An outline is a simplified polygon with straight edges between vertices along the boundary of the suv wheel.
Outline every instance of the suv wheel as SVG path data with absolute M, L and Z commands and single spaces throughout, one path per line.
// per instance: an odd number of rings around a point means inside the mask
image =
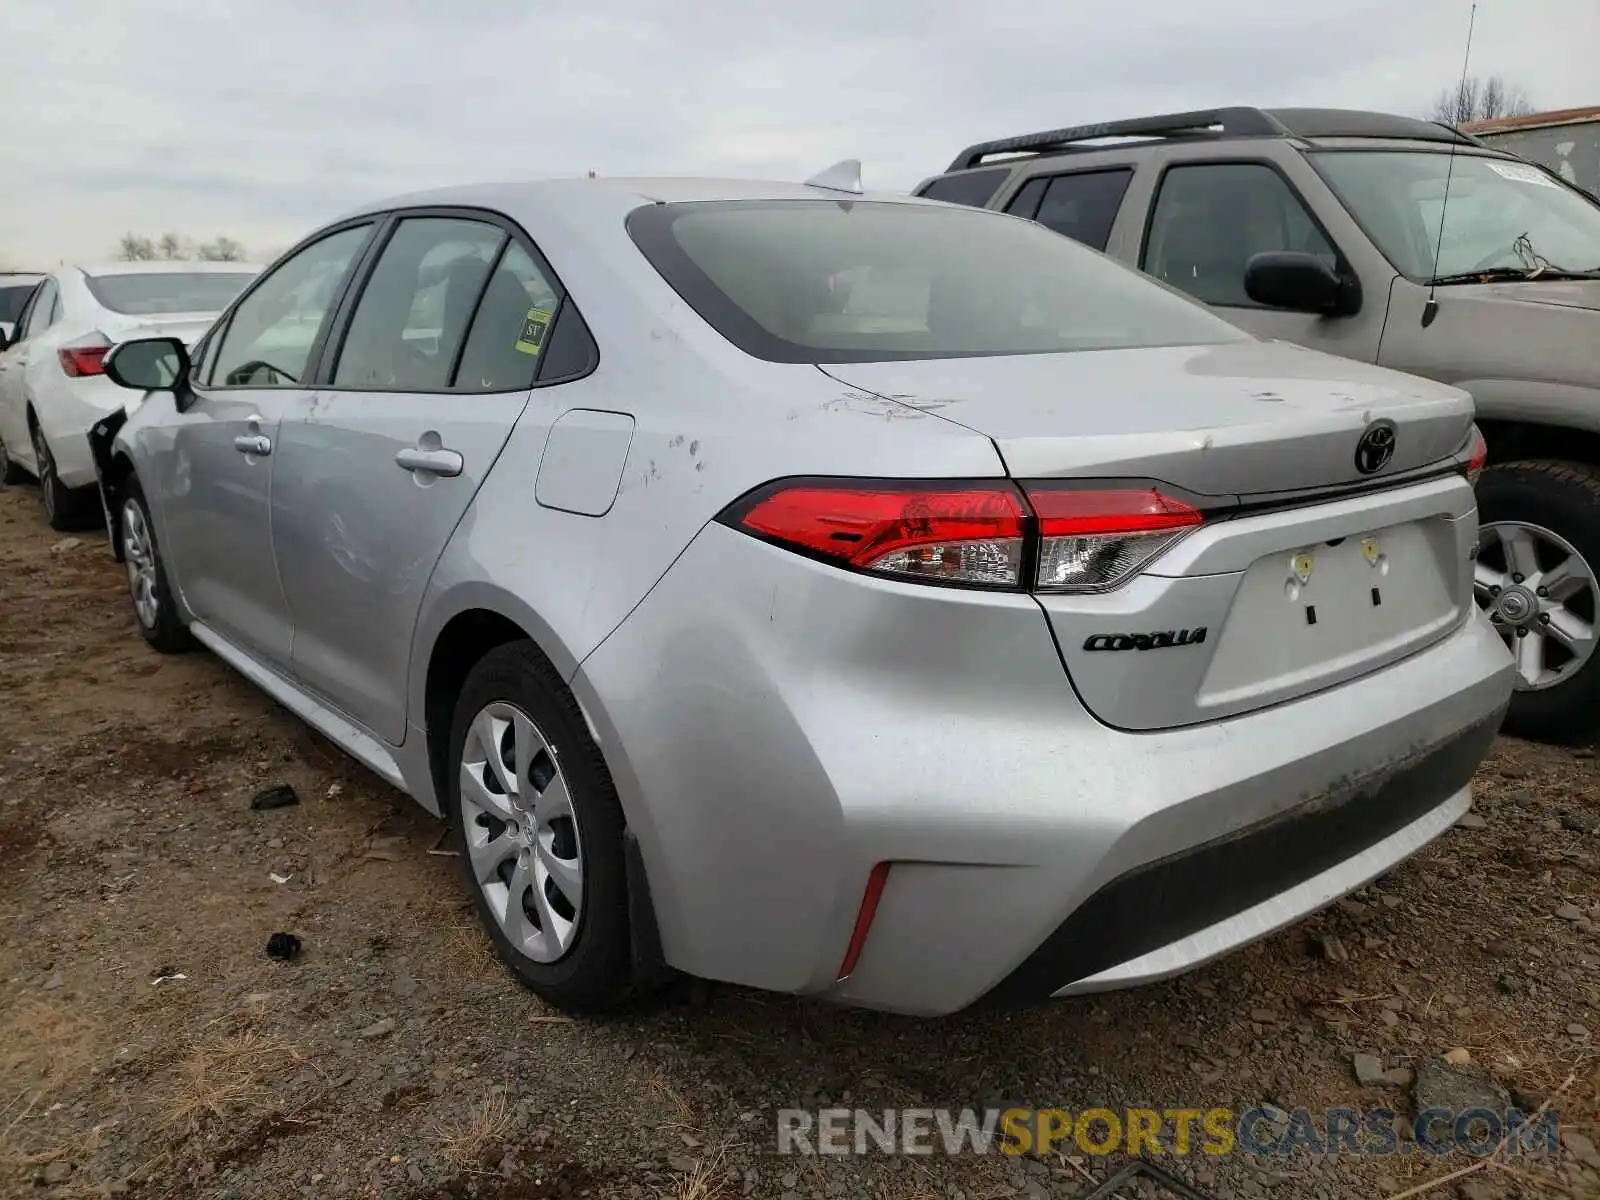
M 136 620 L 141 634 L 154 648 L 164 653 L 178 653 L 191 647 L 191 636 L 179 615 L 173 600 L 146 502 L 135 481 L 130 478 L 127 484 L 117 527 Z
M 615 1008 L 630 996 L 632 966 L 621 805 L 607 768 L 576 703 L 552 666 L 530 641 L 503 644 L 485 656 L 469 674 L 456 704 L 450 746 L 447 813 L 463 851 L 460 858 L 482 922 L 499 956 L 529 988 L 555 1006 L 577 1013 Z
M 1496 465 L 1485 471 L 1477 487 L 1482 535 L 1474 589 L 1476 599 L 1517 659 L 1517 690 L 1504 726 L 1507 733 L 1538 740 L 1569 744 L 1587 741 L 1600 731 L 1600 471 L 1582 465 L 1543 461 L 1522 461 Z

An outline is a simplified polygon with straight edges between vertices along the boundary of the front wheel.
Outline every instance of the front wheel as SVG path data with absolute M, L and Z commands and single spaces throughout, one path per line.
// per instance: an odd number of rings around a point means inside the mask
M 608 770 L 575 701 L 550 663 L 530 641 L 508 643 L 489 652 L 470 672 L 456 704 L 450 743 L 447 813 L 462 848 L 461 861 L 481 919 L 502 961 L 533 991 L 557 1007 L 578 1013 L 615 1009 L 632 995 L 632 968 L 622 809 Z
M 164 653 L 178 653 L 191 648 L 192 639 L 176 608 L 146 502 L 135 480 L 129 478 L 118 519 L 118 533 L 135 616 L 141 635 L 156 649 Z
M 1517 660 L 1517 689 L 1504 725 L 1505 732 L 1535 740 L 1566 744 L 1586 742 L 1600 732 L 1600 654 L 1597 650 L 1600 606 L 1600 470 L 1579 464 L 1539 461 L 1501 463 L 1485 471 L 1477 487 L 1481 527 L 1479 559 L 1475 565 L 1475 598 Z

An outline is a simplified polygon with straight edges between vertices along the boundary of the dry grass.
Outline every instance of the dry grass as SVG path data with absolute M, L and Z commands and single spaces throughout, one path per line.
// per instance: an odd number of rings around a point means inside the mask
M 667 1124 L 692 1131 L 696 1129 L 694 1109 L 670 1084 L 660 1071 L 652 1068 L 646 1075 L 645 1084 L 649 1091 L 674 1110 L 676 1120 Z
M 248 1031 L 195 1047 L 177 1067 L 178 1082 L 166 1098 L 163 1127 L 194 1131 L 209 1117 L 220 1117 L 245 1111 L 265 1111 L 273 1106 L 271 1086 L 304 1060 L 297 1048 Z
M 728 1194 L 728 1182 L 724 1164 L 726 1147 L 718 1147 L 715 1151 L 697 1160 L 691 1171 L 679 1173 L 674 1181 L 660 1190 L 659 1195 L 672 1200 L 716 1200 Z
M 28 999 L 14 1007 L 0 1024 L 0 1088 L 8 1102 L 18 1094 L 36 1090 L 49 1091 L 86 1072 L 99 1054 L 101 1029 L 78 1011 L 63 1004 Z
M 441 1158 L 458 1169 L 473 1171 L 485 1169 L 491 1158 L 497 1160 L 503 1152 L 503 1142 L 512 1125 L 513 1117 L 504 1091 L 494 1091 L 482 1103 L 474 1107 L 466 1120 L 452 1122 L 435 1127 L 434 1136 L 440 1147 Z

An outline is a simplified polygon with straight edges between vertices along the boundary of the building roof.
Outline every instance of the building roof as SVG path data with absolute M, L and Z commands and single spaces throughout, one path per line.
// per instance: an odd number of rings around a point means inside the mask
M 1474 135 L 1502 133 L 1564 125 L 1600 122 L 1600 105 L 1551 111 L 1463 123 L 1459 128 L 1463 132 Z

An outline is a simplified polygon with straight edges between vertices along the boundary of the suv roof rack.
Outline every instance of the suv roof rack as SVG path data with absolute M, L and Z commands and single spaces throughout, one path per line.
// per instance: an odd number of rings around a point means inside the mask
M 1081 143 L 1120 138 L 1178 139 L 1268 137 L 1364 137 L 1432 141 L 1448 143 L 1482 145 L 1476 138 L 1436 122 L 1388 114 L 1336 109 L 1305 108 L 1268 110 L 1252 107 L 1224 107 L 1064 128 L 979 143 L 965 148 L 946 170 L 957 171 L 981 166 L 988 157 L 1041 155 L 1105 148 Z

